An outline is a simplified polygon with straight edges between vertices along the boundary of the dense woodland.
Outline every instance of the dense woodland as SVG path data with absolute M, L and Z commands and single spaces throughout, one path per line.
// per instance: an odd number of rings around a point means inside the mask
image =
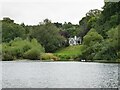
M 102 11 L 97 9 L 90 10 L 90 11 L 86 13 L 86 16 L 82 18 L 79 22 L 79 25 L 72 24 L 72 22 L 65 22 L 64 24 L 57 22 L 52 22 L 51 20 L 47 19 L 41 22 L 37 25 L 25 25 L 24 23 L 18 24 L 8 17 L 2 18 L 4 19 L 0 21 L 2 24 L 2 45 L 1 43 L 2 49 L 2 60 L 10 60 L 25 59 L 38 60 L 40 59 L 45 60 L 49 59 L 54 60 L 63 60 L 61 59 L 70 60 L 81 60 L 83 59 L 92 61 L 99 60 L 103 60 L 112 61 L 117 62 L 115 61 L 120 61 L 120 43 L 119 45 L 120 37 L 119 33 L 120 31 L 120 2 L 116 2 L 112 3 L 110 2 L 106 2 L 104 6 Z M 68 38 L 71 37 L 76 36 L 82 37 L 82 45 L 74 46 L 69 46 L 68 42 Z M 66 55 L 62 56 L 63 55 L 58 55 L 57 52 L 62 49 L 69 48 L 77 48 L 73 52 L 75 55 L 72 57 L 67 57 Z M 79 46 L 80 48 L 79 50 L 78 48 Z

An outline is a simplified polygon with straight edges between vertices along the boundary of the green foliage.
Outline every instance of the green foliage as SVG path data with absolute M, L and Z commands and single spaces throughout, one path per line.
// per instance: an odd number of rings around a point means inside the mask
M 37 60 L 41 59 L 40 58 L 40 55 L 41 51 L 36 48 L 33 48 L 24 53 L 23 57 L 26 59 Z
M 116 53 L 118 54 L 117 55 L 118 59 L 120 59 L 120 51 Z
M 7 45 L 3 44 L 3 46 L 2 51 L 3 49 L 2 54 L 2 60 L 12 60 L 16 58 L 15 56 L 16 52 L 15 54 L 16 50 L 13 48 L 9 48 Z
M 71 60 L 79 58 L 79 56 L 81 53 L 81 52 L 84 48 L 84 46 L 82 45 L 78 45 L 76 46 L 71 46 L 64 48 L 63 48 L 59 50 L 54 53 L 56 56 L 60 58 L 60 60 L 68 60 L 73 59 Z
M 114 2 L 116 3 L 108 2 L 106 3 L 105 4 L 103 8 L 105 10 L 102 11 L 100 17 L 99 15 L 99 20 L 98 18 L 96 24 L 94 28 L 96 29 L 98 33 L 102 35 L 106 40 L 107 36 L 106 32 L 108 32 L 111 28 L 115 28 L 116 26 L 120 24 L 119 20 L 120 22 L 120 2 Z
M 117 56 L 115 49 L 113 48 L 110 42 L 106 40 L 106 42 L 105 40 L 102 44 L 101 50 L 97 52 L 94 58 L 94 59 L 98 59 L 103 60 L 101 59 L 106 60 L 115 60 Z
M 102 13 L 104 16 L 105 21 L 109 20 L 111 16 L 116 15 L 114 14 L 119 14 L 120 12 L 120 2 L 113 2 L 115 3 L 110 2 L 106 2 L 103 8 L 104 9 Z
M 2 21 L 5 22 L 10 23 L 14 23 L 14 20 L 12 20 L 8 17 L 5 17 L 5 19 L 4 17 Z
M 76 35 L 77 37 L 79 34 L 79 29 L 80 31 L 79 26 L 80 25 L 75 25 L 70 22 L 67 23 L 66 21 L 62 26 L 62 31 L 67 33 L 68 35 L 64 37 L 70 38 L 68 37 L 72 37 Z
M 0 44 L 0 58 L 2 58 L 2 44 Z M 1 61 L 1 60 L 0 59 L 0 61 Z
M 102 60 L 115 61 L 120 58 L 119 57 L 120 45 L 119 46 L 120 38 L 119 34 L 120 28 L 119 22 L 120 18 L 120 2 L 115 2 L 117 3 L 105 3 L 105 6 L 103 8 L 104 10 L 100 13 L 98 15 L 94 16 L 93 13 L 89 12 L 87 16 L 83 19 L 85 20 L 86 19 L 87 26 L 86 28 L 90 30 L 84 37 L 83 40 L 83 46 L 84 44 L 86 48 L 82 51 L 81 50 L 82 54 L 80 55 L 81 59 L 92 60 L 90 61 L 98 60 Z M 85 24 L 79 24 L 83 26 Z M 90 18 L 87 17 L 89 16 Z M 95 29 L 92 29 L 93 28 Z
M 5 42 L 2 44 L 3 50 L 3 60 L 12 60 L 21 58 L 34 59 L 59 59 L 56 57 L 60 57 L 61 60 L 65 59 L 69 60 L 74 59 L 84 59 L 93 61 L 97 59 L 98 60 L 106 60 L 111 61 L 120 60 L 120 43 L 119 45 L 120 39 L 120 34 L 119 36 L 120 30 L 120 2 L 110 3 L 112 2 L 108 2 L 104 4 L 103 11 L 102 11 L 95 9 L 90 11 L 86 13 L 86 16 L 82 18 L 83 19 L 79 21 L 79 25 L 75 25 L 70 22 L 62 24 L 63 23 L 53 23 L 48 19 L 46 19 L 38 25 L 30 26 L 31 25 L 26 25 L 23 23 L 20 25 L 13 22 L 15 21 L 8 18 L 2 18 L 4 19 L 0 21 L 0 24 L 2 21 L 2 42 Z M 82 37 L 83 43 L 82 41 L 82 45 L 75 46 L 68 46 L 68 41 L 67 41 L 69 37 L 73 37 L 74 36 L 78 36 Z M 44 51 L 49 52 L 55 52 L 53 56 L 53 54 L 46 53 L 48 54 L 40 54 L 44 52 Z M 45 51 L 44 49 L 42 46 L 45 46 Z M 67 48 L 64 47 L 67 46 L 69 47 L 65 47 Z M 19 37 L 21 38 L 16 38 Z M 61 50 L 59 49 L 62 48 Z
M 108 37 L 108 39 L 111 45 L 117 50 L 117 49 L 120 50 L 119 47 L 120 49 L 120 45 L 118 44 L 120 40 L 120 36 L 119 33 L 120 27 L 119 29 L 120 26 L 120 25 L 115 28 L 110 29 L 107 33 Z
M 65 40 L 64 37 L 63 37 L 59 34 L 59 30 L 55 25 L 50 22 L 44 22 L 44 24 L 42 24 L 34 28 L 31 32 L 31 36 L 35 38 L 45 47 L 45 51 L 48 52 L 53 52 L 62 46 L 62 44 L 64 41 Z
M 86 46 L 85 44 L 84 48 L 85 47 L 81 52 L 80 59 L 85 59 L 91 61 L 89 60 L 93 61 L 93 59 L 97 52 L 101 50 L 101 44 L 99 42 L 95 42 L 97 43 L 90 45 L 92 46 Z
M 92 9 L 94 10 L 90 10 L 90 11 L 86 13 L 86 16 L 90 17 L 94 17 L 100 15 L 101 13 L 101 11 L 97 9 Z
M 2 60 L 10 60 L 19 59 L 23 59 L 24 57 L 28 59 L 31 59 L 32 55 L 31 57 L 26 57 L 29 56 L 31 55 L 29 54 L 33 55 L 34 59 L 38 59 L 38 57 L 35 58 L 35 53 L 37 57 L 38 54 L 38 52 L 40 57 L 40 53 L 44 52 L 44 48 L 35 40 L 37 39 L 32 39 L 31 41 L 27 40 L 23 40 L 20 38 L 15 38 L 14 40 L 8 43 L 3 43 L 2 46 L 2 56 L 3 56 Z
M 98 19 L 101 14 L 101 11 L 97 9 L 93 9 L 95 10 L 90 10 L 90 11 L 86 13 L 86 17 L 83 17 L 79 22 L 80 31 L 79 34 L 82 38 L 83 37 L 88 33 L 90 29 L 95 27 L 96 25 L 96 23 Z
M 8 42 L 15 39 L 17 37 L 25 38 L 24 37 L 25 33 L 25 29 L 21 26 L 17 24 L 16 24 L 12 21 L 9 19 L 5 20 L 7 19 L 4 20 L 3 18 L 2 25 L 2 41 L 4 42 Z
M 84 37 L 90 29 L 91 27 L 89 23 L 88 22 L 91 17 L 86 16 L 88 17 L 83 17 L 82 20 L 79 21 L 79 25 L 80 29 L 79 35 L 82 37 Z
M 100 42 L 98 43 L 102 42 L 103 38 L 102 36 L 95 31 L 95 29 L 91 29 L 87 34 L 88 35 L 84 36 L 83 40 L 83 44 L 89 46 L 96 43 L 96 42 Z
M 94 60 L 106 60 L 111 61 L 109 60 L 114 60 L 114 61 L 119 58 L 119 53 L 116 53 L 119 51 L 120 45 L 119 46 L 118 42 L 120 39 L 119 35 L 118 34 L 119 26 L 118 26 L 115 28 L 110 29 L 108 32 L 106 32 L 108 36 L 108 38 L 103 40 L 103 38 L 99 39 L 96 40 L 96 38 L 96 36 L 98 36 L 98 35 L 93 35 L 95 36 L 94 38 L 93 36 L 92 39 L 95 39 L 95 40 L 93 40 L 91 42 L 91 38 L 91 37 L 88 37 L 87 35 L 88 35 L 92 32 L 95 30 L 93 30 L 91 31 L 84 37 L 88 39 L 84 39 L 83 43 L 84 43 L 85 46 L 86 44 L 86 49 L 83 50 L 81 55 L 81 59 Z M 100 39 L 100 43 L 99 41 Z

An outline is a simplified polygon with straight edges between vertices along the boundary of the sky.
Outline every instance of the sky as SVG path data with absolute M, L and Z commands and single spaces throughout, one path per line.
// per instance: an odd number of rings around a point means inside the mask
M 15 21 L 16 23 L 20 23 L 19 24 L 24 22 L 27 25 L 36 25 L 43 21 L 43 20 L 47 18 L 51 20 L 53 22 L 58 22 L 62 23 L 66 22 L 70 22 L 74 24 L 78 24 L 80 20 L 84 17 L 87 12 L 92 9 L 101 9 L 104 5 L 104 0 L 0 0 L 0 19 L 2 19 L 4 17 L 9 17 Z

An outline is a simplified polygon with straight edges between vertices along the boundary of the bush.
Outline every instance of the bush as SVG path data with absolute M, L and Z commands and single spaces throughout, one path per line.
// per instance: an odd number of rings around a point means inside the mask
M 8 43 L 3 43 L 2 46 L 2 52 L 3 56 L 2 54 L 2 60 L 8 60 L 21 59 L 25 58 L 26 59 L 40 59 L 40 54 L 44 52 L 44 48 L 38 43 L 36 39 L 32 39 L 31 41 L 27 40 L 22 40 L 21 38 L 17 38 L 12 41 Z
M 41 55 L 41 59 L 44 60 L 55 60 L 53 61 L 59 60 L 59 58 L 51 53 L 42 53 Z
M 110 60 L 115 60 L 117 56 L 116 51 L 114 50 L 115 49 L 109 46 L 105 46 L 107 47 L 103 47 L 101 51 L 100 51 L 95 55 L 94 59 L 105 60 L 112 61 Z
M 120 51 L 116 53 L 118 54 L 117 55 L 118 59 L 120 59 Z
M 14 48 L 7 48 L 7 50 L 6 48 L 2 54 L 2 60 L 11 60 L 9 61 L 16 59 L 15 53 L 16 55 L 16 53 Z
M 99 34 L 93 29 L 91 29 L 83 38 L 83 44 L 89 46 L 93 45 L 98 42 L 100 43 L 101 41 L 102 43 L 103 37 Z
M 13 60 L 14 59 L 10 52 L 10 48 L 9 50 L 6 42 L 6 45 L 4 42 L 2 45 L 2 60 Z
M 5 52 L 2 56 L 2 60 L 5 61 L 11 61 L 15 59 L 15 57 L 10 54 L 6 53 Z
M 23 57 L 26 59 L 27 59 L 36 60 L 34 59 L 39 60 L 40 59 L 40 55 L 41 51 L 35 48 L 31 49 L 26 52 L 25 52 Z

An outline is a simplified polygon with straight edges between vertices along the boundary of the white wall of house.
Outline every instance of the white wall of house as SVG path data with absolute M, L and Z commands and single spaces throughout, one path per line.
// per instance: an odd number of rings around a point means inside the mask
M 70 46 L 77 45 L 82 43 L 81 37 L 74 36 L 74 38 L 69 38 L 69 44 Z

